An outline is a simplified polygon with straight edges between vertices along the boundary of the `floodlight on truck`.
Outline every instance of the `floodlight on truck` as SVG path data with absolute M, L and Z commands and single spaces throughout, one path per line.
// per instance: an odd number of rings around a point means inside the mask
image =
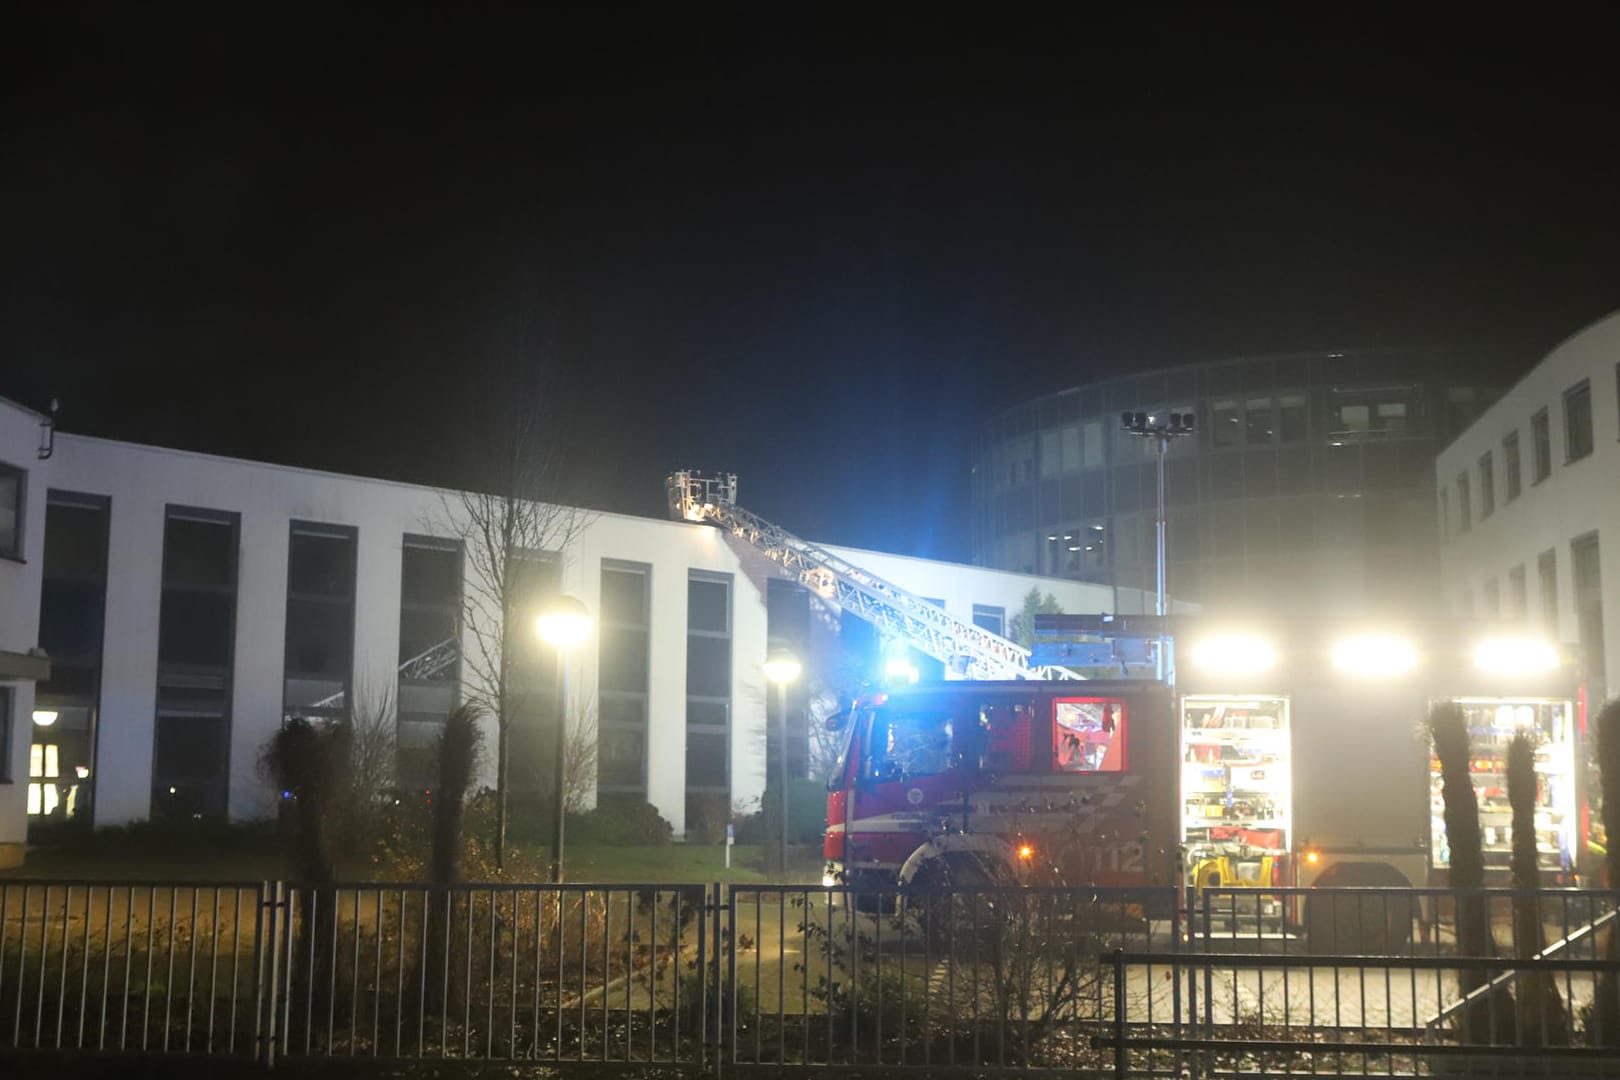
M 1243 633 L 1231 633 L 1206 638 L 1196 644 L 1192 652 L 1192 660 L 1195 667 L 1218 673 L 1247 675 L 1268 671 L 1276 665 L 1276 651 L 1268 640 L 1258 635 Z
M 1411 671 L 1418 664 L 1418 652 L 1410 641 L 1396 635 L 1359 635 L 1338 640 L 1333 647 L 1331 656 L 1334 668 L 1346 674 L 1362 677 L 1376 678 L 1397 676 Z
M 1558 669 L 1560 659 L 1557 647 L 1544 639 L 1507 637 L 1484 640 L 1476 646 L 1473 657 L 1475 668 L 1497 675 L 1525 675 L 1549 672 Z

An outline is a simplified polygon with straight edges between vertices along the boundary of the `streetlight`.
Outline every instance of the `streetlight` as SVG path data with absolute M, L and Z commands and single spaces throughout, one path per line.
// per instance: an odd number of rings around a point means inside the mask
M 578 599 L 560 594 L 550 601 L 537 619 L 537 630 L 542 640 L 556 651 L 556 667 L 554 684 L 556 725 L 554 748 L 554 821 L 549 872 L 550 881 L 556 884 L 562 881 L 565 810 L 566 700 L 565 685 L 567 652 L 587 639 L 591 629 L 591 618 L 585 605 Z
M 780 844 L 777 870 L 785 878 L 788 835 L 788 799 L 787 686 L 798 678 L 802 670 L 801 662 L 793 652 L 784 648 L 775 648 L 769 653 L 764 664 L 766 678 L 777 687 L 779 730 L 779 806 Z
M 1165 461 L 1171 438 L 1193 435 L 1195 428 L 1195 416 L 1191 413 L 1170 413 L 1164 417 L 1139 411 L 1135 412 L 1126 411 L 1121 414 L 1122 428 L 1126 433 L 1154 439 L 1156 444 L 1157 472 L 1156 567 L 1156 613 L 1160 621 L 1156 662 L 1156 674 L 1161 681 L 1166 678 L 1164 623 L 1166 612 L 1166 504 Z

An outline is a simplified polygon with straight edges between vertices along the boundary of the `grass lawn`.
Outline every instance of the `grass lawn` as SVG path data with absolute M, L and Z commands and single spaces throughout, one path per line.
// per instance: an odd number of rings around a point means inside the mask
M 658 847 L 597 847 L 566 852 L 567 878 L 573 881 L 611 883 L 623 882 L 676 883 L 720 882 L 746 884 L 772 880 L 776 875 L 763 872 L 761 848 L 741 845 L 732 848 L 731 868 L 725 867 L 724 846 L 715 844 L 672 844 Z M 818 852 L 794 850 L 790 857 L 787 880 L 792 883 L 820 883 L 823 866 Z

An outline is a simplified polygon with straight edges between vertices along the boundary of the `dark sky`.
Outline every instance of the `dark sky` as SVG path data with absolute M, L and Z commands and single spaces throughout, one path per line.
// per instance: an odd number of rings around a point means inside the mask
M 973 21 L 947 22 L 944 8 L 666 5 L 661 14 L 587 23 L 550 7 L 362 5 L 77 6 L 8 6 L 0 44 L 0 393 L 37 406 L 60 395 L 64 429 L 397 478 L 475 484 L 478 403 L 501 395 L 512 363 L 561 371 L 556 398 L 574 456 L 569 495 L 601 508 L 659 514 L 663 474 L 681 464 L 739 471 L 744 505 L 814 538 L 948 557 L 967 556 L 967 442 L 977 420 L 1016 401 L 1103 374 L 1250 352 L 1352 345 L 1509 343 L 1535 353 L 1620 304 L 1620 103 L 1599 26 L 1487 23 L 1470 7 L 1433 8 L 1429 23 L 1266 19 L 1193 21 L 1160 7 L 1156 23 L 1087 16 L 1059 23 L 1043 8 L 976 4 Z

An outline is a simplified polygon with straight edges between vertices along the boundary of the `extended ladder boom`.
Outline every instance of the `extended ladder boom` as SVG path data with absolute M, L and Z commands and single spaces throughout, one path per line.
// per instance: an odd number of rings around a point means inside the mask
M 948 666 L 965 660 L 967 678 L 982 680 L 1033 679 L 1072 679 L 1080 677 L 1062 667 L 1031 666 L 1029 650 L 975 625 L 957 619 L 940 608 L 818 546 L 797 537 L 736 505 L 737 480 L 734 474 L 706 474 L 685 470 L 672 473 L 666 482 L 671 514 L 675 519 L 712 523 L 727 530 L 790 572 L 825 601 L 864 619 L 885 635 L 901 638 Z

